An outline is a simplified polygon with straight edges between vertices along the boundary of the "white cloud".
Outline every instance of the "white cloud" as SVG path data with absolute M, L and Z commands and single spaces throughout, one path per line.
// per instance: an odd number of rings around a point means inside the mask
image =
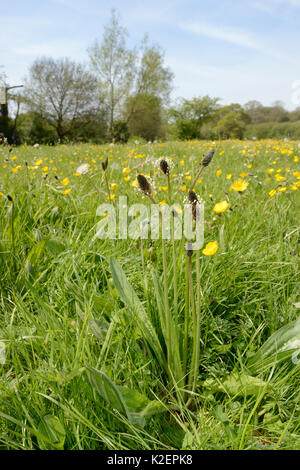
M 271 37 L 271 43 L 269 37 L 254 37 L 249 31 L 209 24 L 205 24 L 198 22 L 190 23 L 192 22 L 180 22 L 178 25 L 181 30 L 190 33 L 208 37 L 222 42 L 226 42 L 258 52 L 265 56 L 269 56 L 276 61 L 295 66 L 298 65 L 298 61 L 295 57 L 291 56 L 284 50 L 275 46 Z
M 248 32 L 231 28 L 220 27 L 218 26 L 205 24 L 197 22 L 198 23 L 180 22 L 179 26 L 181 30 L 192 33 L 201 35 L 222 41 L 228 42 L 236 45 L 241 46 L 252 49 L 259 49 L 260 45 L 254 40 Z
M 78 41 L 66 41 L 63 45 L 61 40 L 52 40 L 54 41 L 49 41 L 34 43 L 28 43 L 21 46 L 16 46 L 12 49 L 14 53 L 20 56 L 33 58 L 43 56 L 51 56 L 56 58 L 69 56 L 73 58 L 77 57 L 77 59 L 86 59 L 86 53 L 85 48 L 81 47 L 83 46 L 82 42 Z
M 196 61 L 191 61 L 174 56 L 170 56 L 168 60 L 168 64 L 175 73 L 175 86 L 173 97 L 182 96 L 190 99 L 194 96 L 207 95 L 221 97 L 223 104 L 228 104 L 234 102 L 244 103 L 252 99 L 256 99 L 267 105 L 279 99 L 285 102 L 288 109 L 294 109 L 295 105 L 292 102 L 292 80 L 288 69 L 282 69 L 279 63 L 269 60 L 260 59 L 256 57 L 253 63 L 249 64 L 245 63 L 234 66 L 209 65 L 205 64 L 201 65 Z M 294 76 L 299 76 L 300 66 L 298 66 Z
M 267 0 L 267 3 L 272 3 L 276 6 L 282 4 L 280 5 L 286 6 L 290 6 L 299 8 L 300 6 L 300 0 Z
M 280 7 L 287 8 L 291 7 L 294 8 L 300 8 L 300 0 L 267 0 L 261 1 L 255 0 L 257 1 L 250 2 L 250 6 L 251 6 L 263 12 L 265 12 L 271 14 L 278 15 L 282 12 L 282 8 Z

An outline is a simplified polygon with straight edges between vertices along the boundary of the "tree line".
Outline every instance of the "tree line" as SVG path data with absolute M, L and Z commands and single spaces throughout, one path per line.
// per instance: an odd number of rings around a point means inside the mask
M 112 10 L 110 22 L 105 26 L 101 43 L 97 41 L 88 48 L 89 67 L 79 64 L 67 58 L 59 59 L 44 57 L 36 59 L 30 68 L 22 92 L 8 93 L 9 105 L 13 112 L 14 117 L 8 115 L 7 104 L 1 104 L 0 125 L 0 138 L 7 138 L 10 143 L 47 143 L 83 141 L 104 142 L 127 142 L 130 138 L 148 141 L 159 139 L 195 139 L 285 137 L 300 138 L 300 109 L 292 112 L 285 110 L 282 102 L 276 102 L 268 108 L 257 101 L 251 101 L 243 106 L 237 103 L 222 107 L 220 98 L 200 95 L 191 99 L 178 98 L 172 105 L 170 99 L 174 77 L 172 72 L 165 64 L 164 51 L 157 45 L 151 44 L 147 35 L 137 47 L 128 48 L 128 32 L 121 24 L 120 18 L 116 11 Z M 5 77 L 1 74 L 0 81 L 3 90 Z

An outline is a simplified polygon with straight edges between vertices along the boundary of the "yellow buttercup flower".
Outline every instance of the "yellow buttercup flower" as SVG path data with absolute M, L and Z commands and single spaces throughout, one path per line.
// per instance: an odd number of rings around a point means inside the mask
M 213 209 L 216 213 L 217 214 L 223 213 L 224 212 L 228 209 L 229 205 L 229 203 L 225 200 L 221 202 L 216 204 L 215 205 Z
M 211 256 L 215 254 L 218 250 L 218 245 L 217 241 L 213 241 L 215 242 L 209 242 L 202 251 L 202 253 L 206 256 Z
M 280 175 L 281 174 L 276 174 L 275 177 L 276 181 L 281 182 L 281 181 L 285 181 L 286 179 L 287 178 Z
M 119 183 L 111 183 L 111 190 L 113 191 L 117 188 L 118 184 Z
M 216 175 L 216 176 L 220 176 L 222 174 L 222 170 L 221 169 L 217 170 Z
M 71 188 L 68 188 L 64 190 L 61 192 L 63 195 L 66 195 L 70 193 L 71 192 Z
M 232 174 L 227 174 L 226 177 L 226 179 L 230 180 L 232 178 Z
M 286 191 L 287 189 L 285 186 L 284 187 L 280 187 L 279 186 L 278 191 L 282 193 Z
M 122 171 L 124 175 L 128 175 L 130 172 L 131 171 L 130 168 L 124 168 Z
M 269 193 L 270 198 L 271 197 L 275 196 L 276 192 L 276 189 L 272 189 Z
M 43 159 L 38 159 L 36 163 L 34 164 L 37 166 L 41 165 L 43 161 Z
M 66 186 L 69 184 L 69 180 L 67 176 L 65 179 L 61 181 L 61 185 Z
M 249 184 L 249 183 L 243 180 L 236 180 L 232 185 L 230 189 L 238 192 L 242 192 L 246 190 Z

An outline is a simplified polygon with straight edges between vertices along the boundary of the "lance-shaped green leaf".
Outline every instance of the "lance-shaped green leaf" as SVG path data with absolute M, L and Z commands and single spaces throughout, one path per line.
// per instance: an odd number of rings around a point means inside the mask
M 271 366 L 290 359 L 295 352 L 296 351 L 300 350 L 300 317 L 298 319 L 284 326 L 275 332 L 249 360 L 247 365 L 252 372 L 260 372 Z
M 117 410 L 126 417 L 131 423 L 144 427 L 146 423 L 146 418 L 155 414 L 164 412 L 168 409 L 163 404 L 156 400 L 151 401 L 144 395 L 134 390 L 129 389 L 126 387 L 118 386 L 103 372 L 91 367 L 87 367 L 87 372 L 90 383 L 95 390 L 110 406 Z
M 63 450 L 65 441 L 66 435 L 65 429 L 60 421 L 56 416 L 50 415 L 45 415 L 41 421 L 38 427 L 38 437 L 37 437 L 39 448 L 43 450 Z
M 213 393 L 220 392 L 226 393 L 232 396 L 239 395 L 245 396 L 252 395 L 257 395 L 262 392 L 263 388 L 267 386 L 269 387 L 269 384 L 256 377 L 238 373 L 231 373 L 231 374 L 219 380 L 213 379 L 208 379 L 202 383 L 203 387 L 209 390 Z
M 168 370 L 165 358 L 161 345 L 154 327 L 148 314 L 137 295 L 135 291 L 129 283 L 123 270 L 116 260 L 112 259 L 111 258 L 110 263 L 112 275 L 115 286 L 122 301 L 130 308 L 139 327 L 145 339 L 155 355 L 162 368 L 166 371 Z

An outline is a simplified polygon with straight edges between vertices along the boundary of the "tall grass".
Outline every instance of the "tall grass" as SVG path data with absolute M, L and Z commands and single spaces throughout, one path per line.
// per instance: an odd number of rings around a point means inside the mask
M 191 168 L 190 156 L 196 156 L 194 172 L 200 168 L 203 155 L 213 146 L 211 142 L 168 143 L 134 148 L 124 146 L 106 147 L 86 145 L 33 148 L 25 146 L 12 151 L 17 160 L 10 160 L 5 147 L 0 148 L 0 225 L 0 339 L 6 346 L 6 362 L 0 365 L 0 447 L 7 449 L 30 449 L 59 446 L 45 436 L 45 416 L 55 416 L 62 425 L 65 434 L 63 448 L 69 449 L 299 449 L 299 365 L 292 361 L 289 354 L 264 358 L 257 356 L 260 347 L 280 328 L 296 320 L 299 315 L 299 190 L 289 190 L 290 185 L 297 180 L 292 173 L 299 170 L 297 142 L 221 142 L 212 164 L 201 173 L 202 182 L 195 189 L 205 201 L 205 242 L 217 240 L 220 248 L 214 256 L 206 257 L 200 252 L 188 256 L 182 243 L 143 241 L 144 270 L 140 268 L 141 242 L 132 240 L 92 240 L 97 219 L 96 208 L 105 198 L 106 185 L 102 183 L 102 163 L 109 154 L 109 183 L 118 183 L 115 195 L 127 193 L 130 202 L 143 197 L 131 185 L 137 173 L 154 173 L 150 161 L 166 154 L 173 159 L 169 191 L 156 191 L 155 202 L 170 196 L 182 203 L 193 181 L 185 179 Z M 136 424 L 97 394 L 91 385 L 86 372 L 86 366 L 103 371 L 117 387 L 123 386 L 159 403 L 161 413 L 147 417 L 145 427 Z M 150 318 L 163 354 L 157 362 L 131 307 L 121 300 L 113 280 L 110 262 L 111 257 L 121 266 L 129 285 L 133 286 L 139 303 Z M 286 182 L 266 181 L 268 168 L 282 169 L 281 174 L 287 175 L 287 191 L 270 198 L 269 191 Z M 242 172 L 251 173 L 247 190 L 241 196 L 228 190 Z M 231 209 L 217 217 L 213 211 L 214 203 L 229 198 Z M 77 167 L 86 161 L 91 164 L 89 175 L 73 176 Z M 161 172 L 154 175 L 156 187 L 168 185 L 168 177 Z M 60 181 L 68 175 L 72 192 L 63 196 Z M 30 191 L 24 162 L 33 167 L 39 157 L 44 163 L 34 170 L 29 169 Z M 124 181 L 123 166 L 132 168 L 129 181 Z M 43 166 L 48 166 L 48 179 L 41 178 Z M 13 226 L 11 207 L 7 194 L 14 200 Z M 163 301 L 158 308 L 156 290 Z M 24 169 L 12 172 L 18 164 Z M 219 165 L 223 173 L 215 176 Z M 164 320 L 167 333 L 164 342 Z

